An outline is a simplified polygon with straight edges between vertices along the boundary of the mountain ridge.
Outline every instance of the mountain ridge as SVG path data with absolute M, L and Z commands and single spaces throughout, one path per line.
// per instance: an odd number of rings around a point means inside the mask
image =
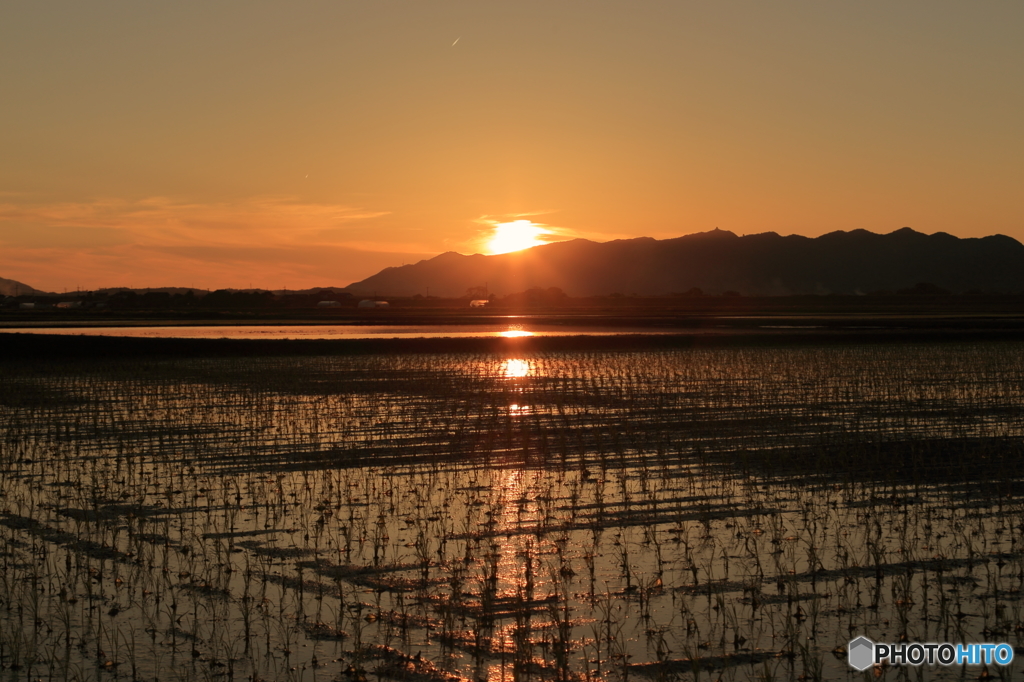
M 645 237 L 599 242 L 583 239 L 551 243 L 518 252 L 490 256 L 447 252 L 414 264 L 389 268 L 344 288 L 355 295 L 400 296 L 427 294 L 447 297 L 464 296 L 471 287 L 482 287 L 499 296 L 531 289 L 557 287 L 572 296 L 620 294 L 659 295 L 700 289 L 711 294 L 733 291 L 747 295 L 855 294 L 906 289 L 925 282 L 957 294 L 972 291 L 1015 293 L 1024 291 L 1024 245 L 1005 234 L 963 239 L 941 231 L 930 235 L 905 227 L 883 235 L 865 230 L 835 231 L 816 237 L 767 232 L 742 236 L 718 229 L 661 240 Z
M 15 280 L 0 277 L 0 295 L 7 296 L 30 295 L 39 295 L 47 293 Z

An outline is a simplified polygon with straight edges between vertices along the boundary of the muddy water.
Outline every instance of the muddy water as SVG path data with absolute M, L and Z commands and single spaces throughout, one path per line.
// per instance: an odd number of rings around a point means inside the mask
M 1021 453 L 1024 370 L 1020 344 L 856 348 L 746 349 L 673 352 L 238 359 L 5 366 L 0 393 L 0 679 L 487 679 L 840 679 L 851 674 L 841 647 L 860 633 L 878 641 L 1021 642 L 1024 504 L 1009 463 Z M 924 679 L 976 678 L 982 667 L 923 670 Z M 881 679 L 900 679 L 906 669 L 879 669 Z

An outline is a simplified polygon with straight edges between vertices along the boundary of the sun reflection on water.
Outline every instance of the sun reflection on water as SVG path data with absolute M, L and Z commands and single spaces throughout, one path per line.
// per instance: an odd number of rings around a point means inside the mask
M 508 411 L 510 416 L 516 417 L 528 414 L 531 412 L 531 407 L 527 405 L 521 405 L 514 403 L 508 406 Z
M 515 658 L 532 660 L 536 625 L 533 621 L 538 615 L 536 606 L 545 600 L 551 590 L 548 581 L 541 572 L 540 555 L 548 551 L 547 543 L 529 533 L 523 533 L 522 529 L 538 525 L 541 521 L 537 496 L 537 485 L 544 474 L 528 469 L 511 468 L 497 474 L 493 482 L 498 494 L 497 514 L 495 520 L 496 580 L 494 584 L 494 599 L 516 611 L 515 622 L 496 627 L 491 633 L 492 650 L 502 652 L 503 661 L 489 664 L 486 673 L 486 682 L 509 682 L 519 678 L 512 660 L 504 660 L 504 655 Z
M 532 374 L 532 367 L 529 361 L 521 359 L 505 359 L 502 363 L 499 369 L 499 375 L 508 378 L 523 378 Z

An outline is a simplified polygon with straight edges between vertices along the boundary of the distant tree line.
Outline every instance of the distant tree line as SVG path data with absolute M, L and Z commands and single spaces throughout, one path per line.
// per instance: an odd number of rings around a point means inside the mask
M 100 308 L 115 310 L 176 310 L 199 309 L 235 310 L 281 308 L 300 308 L 315 307 L 323 300 L 337 301 L 341 306 L 354 307 L 359 301 L 349 293 L 326 290 L 307 293 L 278 294 L 268 291 L 242 291 L 218 290 L 203 294 L 197 294 L 191 290 L 180 293 L 161 291 L 138 292 L 129 290 L 120 290 L 111 292 L 85 292 L 61 295 L 38 295 L 0 296 L 0 307 L 17 307 L 23 303 L 33 303 L 40 307 L 54 307 L 63 302 L 73 301 L 85 309 Z
M 468 307 L 471 296 L 452 298 L 417 295 L 405 297 L 355 295 L 330 289 L 280 294 L 268 291 L 239 291 L 222 289 L 206 293 L 187 290 L 178 292 L 117 290 L 110 291 L 0 296 L 0 309 L 16 309 L 30 303 L 36 309 L 66 307 L 120 311 L 203 310 L 218 311 L 272 309 L 300 309 L 321 308 L 323 303 L 332 302 L 328 309 L 355 308 L 364 298 L 380 298 L 388 300 L 395 307 Z M 490 292 L 485 298 L 488 308 L 544 308 L 575 305 L 600 305 L 627 306 L 636 301 L 681 300 L 704 301 L 745 298 L 740 292 L 728 291 L 718 294 L 709 294 L 696 287 L 683 292 L 674 292 L 661 296 L 641 296 L 616 292 L 607 295 L 572 298 L 559 287 L 534 288 L 500 297 Z M 932 283 L 924 282 L 894 291 L 871 291 L 862 296 L 843 295 L 842 298 L 907 298 L 930 299 L 951 298 L 957 295 Z M 1024 292 L 1011 294 L 968 290 L 961 297 L 991 297 L 1022 296 Z M 838 295 L 802 295 L 797 298 L 832 298 Z M 759 298 L 793 298 L 789 297 L 754 297 Z

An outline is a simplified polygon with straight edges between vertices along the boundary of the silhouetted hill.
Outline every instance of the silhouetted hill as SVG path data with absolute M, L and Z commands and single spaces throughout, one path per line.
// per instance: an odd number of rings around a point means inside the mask
M 521 252 L 491 256 L 448 253 L 410 265 L 390 268 L 345 288 L 356 295 L 398 296 L 416 295 L 461 296 L 471 287 L 485 286 L 498 296 L 538 287 L 559 287 L 571 296 L 607 295 L 613 293 L 655 295 L 699 289 L 711 294 L 735 291 L 746 295 L 851 294 L 908 289 L 925 282 L 951 292 L 1024 292 L 1024 244 L 1003 235 L 963 239 L 944 233 L 928 235 L 906 228 L 884 235 L 861 230 L 833 232 L 820 237 L 782 236 L 772 232 L 741 237 L 722 229 L 664 240 L 641 238 L 600 243 L 581 239 L 538 246 Z
M 0 278 L 0 295 L 9 296 L 43 294 L 48 292 L 43 292 L 23 283 L 10 279 Z

